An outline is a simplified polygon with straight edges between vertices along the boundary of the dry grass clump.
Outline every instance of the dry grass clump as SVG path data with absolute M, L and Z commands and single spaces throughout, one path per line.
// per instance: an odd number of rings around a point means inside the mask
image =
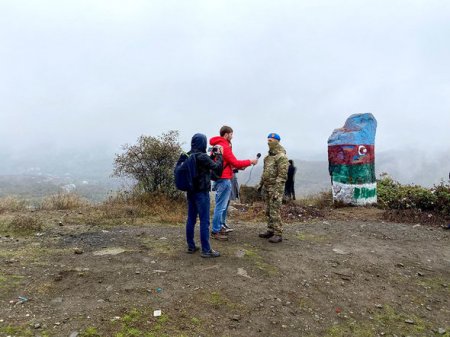
M 261 222 L 265 221 L 265 212 L 266 206 L 264 202 L 258 201 L 251 204 L 238 203 L 234 202 L 230 205 L 230 210 L 232 222 L 237 220 L 245 222 Z M 211 213 L 215 210 L 212 208 Z
M 9 211 L 13 212 L 22 211 L 26 210 L 27 206 L 27 202 L 14 196 L 6 196 L 8 197 L 4 197 L 0 198 L 0 213 L 3 213 Z
M 434 212 L 425 212 L 420 210 L 414 209 L 398 210 L 400 209 L 393 209 L 389 210 L 385 210 L 383 217 L 386 220 L 393 222 L 421 224 L 425 224 L 433 226 L 445 226 L 449 223 L 450 219 L 448 216 L 443 216 L 442 214 Z
M 330 191 L 326 191 L 303 198 L 298 200 L 297 203 L 302 206 L 307 207 L 315 207 L 319 209 L 324 209 L 331 208 L 333 205 L 333 198 L 331 190 Z
M 58 193 L 45 198 L 42 202 L 41 209 L 46 210 L 68 210 L 80 208 L 88 206 L 89 202 L 85 199 L 74 193 Z
M 241 203 L 246 204 L 253 204 L 254 202 L 263 201 L 263 197 L 256 187 L 252 186 L 241 185 L 239 191 L 240 199 Z
M 123 192 L 119 192 L 119 193 L 102 204 L 101 209 L 105 212 L 105 216 L 110 217 L 115 217 L 129 218 L 133 222 L 138 218 L 152 217 L 152 221 L 156 221 L 164 223 L 177 223 L 184 222 L 187 214 L 185 197 L 173 198 L 158 193 L 150 194 Z
M 11 221 L 8 228 L 11 231 L 15 233 L 28 234 L 36 232 L 41 230 L 42 229 L 40 221 L 34 217 L 27 215 L 16 215 Z
M 309 221 L 313 219 L 325 217 L 327 208 L 325 207 L 315 205 L 311 204 L 303 205 L 295 201 L 290 201 L 283 205 L 282 204 L 281 213 L 282 219 L 288 222 Z

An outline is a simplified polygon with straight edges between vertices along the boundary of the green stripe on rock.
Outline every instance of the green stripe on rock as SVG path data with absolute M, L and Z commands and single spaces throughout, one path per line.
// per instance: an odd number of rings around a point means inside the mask
M 351 165 L 330 165 L 330 171 L 332 175 L 332 179 L 334 182 L 338 182 L 346 184 L 360 184 L 375 183 L 376 179 L 374 164 L 372 162 L 371 164 Z
M 356 187 L 355 186 L 353 197 L 356 199 L 366 199 L 375 197 L 377 195 L 377 191 L 376 188 Z

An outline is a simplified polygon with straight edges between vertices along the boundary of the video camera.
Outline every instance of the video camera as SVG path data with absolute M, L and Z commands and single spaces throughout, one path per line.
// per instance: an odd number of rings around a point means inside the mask
M 214 155 L 218 153 L 219 153 L 219 151 L 221 147 L 220 145 L 216 145 L 208 149 L 211 154 L 215 154 Z

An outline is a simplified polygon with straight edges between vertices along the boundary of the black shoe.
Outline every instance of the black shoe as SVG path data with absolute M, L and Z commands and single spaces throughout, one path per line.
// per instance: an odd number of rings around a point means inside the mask
M 275 235 L 274 234 L 274 233 L 270 231 L 265 231 L 267 232 L 261 233 L 260 232 L 259 237 L 262 238 L 270 238 Z
M 277 243 L 282 242 L 282 237 L 277 235 L 273 235 L 268 241 L 272 243 Z
M 191 254 L 193 254 L 199 250 L 199 247 L 194 247 L 196 248 L 188 248 L 186 252 L 186 253 Z
M 215 251 L 211 249 L 209 252 L 203 252 L 202 250 L 201 257 L 204 258 L 213 258 L 221 256 L 219 255 L 221 254 L 217 251 Z

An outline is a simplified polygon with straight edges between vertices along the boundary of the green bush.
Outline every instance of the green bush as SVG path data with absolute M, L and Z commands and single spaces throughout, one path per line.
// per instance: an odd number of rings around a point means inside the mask
M 441 215 L 448 216 L 450 215 L 450 185 L 442 183 L 429 189 L 416 185 L 402 185 L 385 174 L 384 173 L 377 182 L 378 196 L 378 206 L 385 209 L 394 209 L 405 210 L 410 209 L 420 211 L 427 211 L 440 213 Z
M 175 187 L 173 171 L 176 163 L 182 151 L 181 145 L 178 140 L 179 135 L 178 131 L 173 130 L 156 137 L 150 136 L 142 136 L 138 138 L 137 144 L 133 145 L 123 145 L 123 154 L 117 154 L 114 160 L 114 169 L 113 176 L 130 178 L 134 180 L 135 184 L 134 189 L 138 192 L 142 192 L 146 194 L 161 193 L 170 197 L 178 196 L 180 194 Z

